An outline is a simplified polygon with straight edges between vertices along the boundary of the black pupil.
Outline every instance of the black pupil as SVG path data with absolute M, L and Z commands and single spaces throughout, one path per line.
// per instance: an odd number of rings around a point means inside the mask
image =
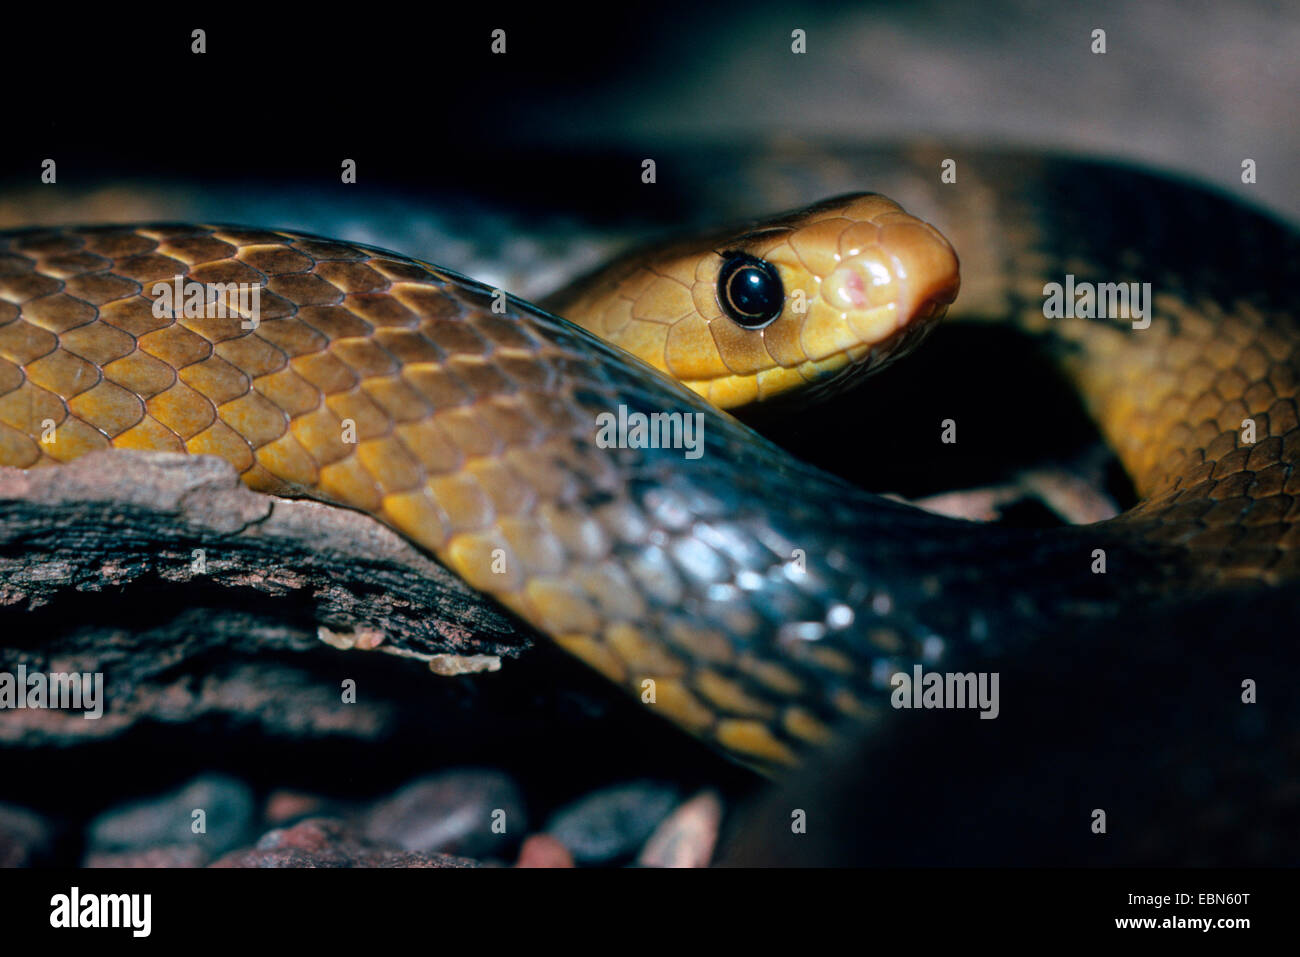
M 784 293 L 780 277 L 770 263 L 749 255 L 736 253 L 726 260 L 719 275 L 718 285 L 719 303 L 729 317 L 746 328 L 757 328 L 768 324 L 780 315 L 784 301 Z

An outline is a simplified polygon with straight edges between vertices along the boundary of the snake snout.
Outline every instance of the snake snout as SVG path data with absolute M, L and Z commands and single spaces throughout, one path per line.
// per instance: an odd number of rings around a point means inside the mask
M 940 319 L 957 294 L 960 283 L 958 258 L 944 235 L 883 197 L 867 194 L 855 198 L 841 214 L 852 223 L 838 233 L 837 255 L 821 281 L 821 296 L 833 312 L 822 324 L 836 323 L 836 336 L 824 335 L 826 352 L 847 347 L 853 360 L 871 358 L 873 364 L 895 357 L 891 353 L 901 342 L 917 342 L 922 328 Z
M 896 274 L 905 290 L 900 312 L 913 321 L 939 317 L 956 298 L 960 287 L 960 267 L 955 251 L 944 236 L 926 223 L 915 220 L 911 223 L 888 226 L 882 235 L 882 243 L 893 255 L 896 265 Z
M 828 295 L 845 310 L 846 317 L 865 342 L 877 341 L 913 323 L 937 318 L 956 297 L 960 283 L 958 259 L 951 246 L 944 237 L 930 226 L 903 213 L 890 214 L 900 220 L 879 228 L 875 245 L 847 255 L 827 279 L 825 286 Z

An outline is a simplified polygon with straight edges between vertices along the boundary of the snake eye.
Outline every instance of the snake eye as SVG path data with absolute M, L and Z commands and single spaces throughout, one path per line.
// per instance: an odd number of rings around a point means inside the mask
M 759 329 L 772 322 L 781 314 L 784 303 L 784 289 L 778 272 L 770 263 L 750 255 L 736 252 L 727 254 L 718 276 L 717 297 L 720 307 L 734 322 L 747 329 Z

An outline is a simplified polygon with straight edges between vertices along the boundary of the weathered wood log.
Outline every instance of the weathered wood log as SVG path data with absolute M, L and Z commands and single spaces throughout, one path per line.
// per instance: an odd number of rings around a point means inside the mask
M 216 457 L 113 451 L 91 454 L 56 469 L 0 469 L 0 672 L 105 672 L 104 717 L 88 721 L 77 711 L 9 708 L 0 712 L 0 743 L 31 744 L 74 741 L 117 733 L 143 718 L 178 722 L 216 711 L 256 718 L 278 732 L 338 732 L 371 736 L 385 721 L 381 702 L 342 706 L 336 677 L 326 683 L 298 653 L 348 647 L 419 658 L 441 674 L 490 669 L 532 646 L 532 634 L 413 545 L 366 515 L 316 503 L 265 496 L 244 487 L 231 467 Z

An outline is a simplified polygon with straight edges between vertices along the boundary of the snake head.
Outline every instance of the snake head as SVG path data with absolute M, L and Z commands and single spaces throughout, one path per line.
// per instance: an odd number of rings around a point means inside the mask
M 936 324 L 958 293 L 960 272 L 955 252 L 941 233 L 880 194 L 861 193 L 838 197 L 754 224 L 690 242 L 678 242 L 627 257 L 589 281 L 573 299 L 558 302 L 556 310 L 685 384 L 719 407 L 734 408 L 779 397 L 793 399 L 837 389 L 905 354 Z

